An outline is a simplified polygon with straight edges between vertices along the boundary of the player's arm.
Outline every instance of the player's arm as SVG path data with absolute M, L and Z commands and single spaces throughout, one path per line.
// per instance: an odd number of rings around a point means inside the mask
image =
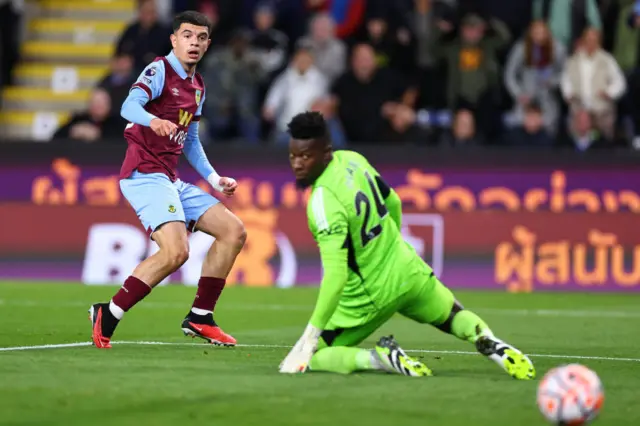
M 143 70 L 136 81 L 132 86 L 128 96 L 123 103 L 121 110 L 121 116 L 131 123 L 133 123 L 148 127 L 151 127 L 151 121 L 158 118 L 144 109 L 145 105 L 150 101 L 160 96 L 164 85 L 165 75 L 164 63 L 160 61 L 150 64 Z
M 205 153 L 199 137 L 199 123 L 202 112 L 202 107 L 205 97 L 204 92 L 193 120 L 189 126 L 183 149 L 185 156 L 194 169 L 205 179 L 210 183 L 213 188 L 230 196 L 238 185 L 234 179 L 220 176 L 210 163 Z
M 376 174 L 375 177 L 376 184 L 378 188 L 391 217 L 398 227 L 398 229 L 401 229 L 402 221 L 402 203 L 400 198 L 396 192 L 388 185 L 380 175 Z
M 348 272 L 347 249 L 345 243 L 348 233 L 348 225 L 346 211 L 332 193 L 320 187 L 315 189 L 309 202 L 309 222 L 311 230 L 318 244 L 324 273 L 315 307 L 308 324 L 302 336 L 281 364 L 280 373 L 294 373 L 306 371 L 311 358 L 317 347 L 320 336 L 336 309 L 348 278 Z

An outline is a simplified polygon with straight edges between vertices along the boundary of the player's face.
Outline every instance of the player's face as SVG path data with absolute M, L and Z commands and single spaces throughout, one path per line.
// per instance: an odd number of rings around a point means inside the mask
M 172 46 L 175 54 L 182 63 L 188 65 L 194 65 L 199 62 L 211 43 L 208 32 L 208 28 L 203 26 L 199 26 L 187 23 L 183 23 L 177 31 L 171 35 Z
M 328 154 L 331 150 L 322 143 L 314 140 L 304 140 L 290 139 L 289 154 L 290 164 L 296 179 L 297 187 L 305 188 L 313 184 L 322 173 L 327 164 Z

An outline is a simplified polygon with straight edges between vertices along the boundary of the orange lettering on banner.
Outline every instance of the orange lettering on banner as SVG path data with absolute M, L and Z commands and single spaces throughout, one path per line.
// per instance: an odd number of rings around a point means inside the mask
M 535 188 L 526 192 L 524 196 L 524 201 L 523 203 L 526 210 L 532 212 L 537 211 L 539 207 L 545 204 L 548 200 L 548 194 L 546 190 L 539 188 Z
M 619 205 L 618 198 L 616 193 L 612 191 L 605 191 L 603 194 L 603 204 L 607 212 L 619 212 Z
M 475 198 L 471 191 L 463 187 L 457 186 L 449 187 L 442 190 L 437 193 L 434 199 L 434 203 L 437 210 L 442 211 L 449 211 L 453 205 L 458 205 L 462 211 L 467 212 L 473 211 L 476 207 Z
M 241 282 L 240 277 L 246 286 L 272 286 L 275 278 L 273 269 L 269 262 L 277 254 L 277 248 L 275 236 L 278 214 L 275 209 L 263 210 L 252 208 L 234 209 L 234 213 L 243 221 L 247 232 L 247 240 L 245 246 L 238 256 L 227 279 L 229 283 Z
M 62 204 L 69 205 L 76 204 L 78 200 L 78 182 L 80 174 L 80 169 L 72 164 L 66 159 L 55 159 L 52 164 L 52 170 L 62 181 L 62 189 L 58 189 L 54 188 L 53 181 L 50 177 L 46 176 L 39 177 L 34 180 L 32 187 L 32 199 L 35 204 L 52 204 L 57 205 Z
M 550 201 L 550 207 L 551 211 L 556 212 L 560 212 L 565 210 L 565 198 L 566 178 L 565 173 L 558 171 L 552 173 L 551 178 L 551 187 L 552 191 Z
M 582 286 L 604 285 L 611 277 L 618 286 L 629 287 L 640 286 L 640 245 L 634 246 L 632 263 L 630 271 L 625 271 L 625 257 L 624 248 L 617 241 L 617 235 L 610 233 L 606 233 L 593 229 L 588 232 L 588 244 L 578 243 L 572 247 L 568 240 L 541 243 L 538 247 L 534 246 L 536 235 L 522 226 L 516 226 L 512 232 L 513 239 L 520 247 L 520 253 L 516 253 L 513 242 L 501 242 L 497 247 L 495 253 L 495 278 L 497 283 L 506 284 L 508 291 L 531 291 L 534 280 L 543 285 L 564 285 L 572 279 L 575 283 Z M 588 249 L 594 247 L 593 270 L 588 270 Z M 612 260 L 610 271 L 608 261 L 610 251 Z
M 603 285 L 607 279 L 607 272 L 608 248 L 615 245 L 617 237 L 613 234 L 606 234 L 596 230 L 591 230 L 588 237 L 589 243 L 595 247 L 594 263 L 594 267 L 592 271 L 587 271 L 587 248 L 585 244 L 577 244 L 574 248 L 574 269 L 573 273 L 577 283 L 584 286 L 599 285 Z
M 533 287 L 534 246 L 536 239 L 536 235 L 523 226 L 518 226 L 513 229 L 512 236 L 515 241 L 520 247 L 520 253 L 517 252 L 513 244 L 509 242 L 503 242 L 498 245 L 495 251 L 495 281 L 501 284 L 506 284 L 508 292 L 531 292 Z
M 262 182 L 258 184 L 256 192 L 257 205 L 262 208 L 268 208 L 274 206 L 274 193 L 272 184 L 269 182 Z
M 289 208 L 295 208 L 298 204 L 298 191 L 295 184 L 291 182 L 287 182 L 282 188 L 281 193 L 281 203 L 284 207 Z
M 601 204 L 599 199 L 597 195 L 592 191 L 584 189 L 576 190 L 570 192 L 567 199 L 568 205 L 572 207 L 576 207 L 581 205 L 584 206 L 585 210 L 590 213 L 595 213 L 601 211 Z
M 119 202 L 121 193 L 119 186 L 119 180 L 117 176 L 111 176 L 107 177 L 97 177 L 89 179 L 83 183 L 83 193 L 88 205 L 99 206 L 110 206 L 117 205 Z
M 636 246 L 633 251 L 631 271 L 626 273 L 624 264 L 625 256 L 623 246 L 617 245 L 612 248 L 612 275 L 616 283 L 624 287 L 632 287 L 640 285 L 640 246 Z
M 517 211 L 521 209 L 519 196 L 512 190 L 508 188 L 488 188 L 481 191 L 479 195 L 480 203 L 483 206 L 488 207 L 494 204 L 501 204 L 507 211 Z
M 422 173 L 419 169 L 409 169 L 406 174 L 406 183 L 394 187 L 403 204 L 412 206 L 420 211 L 434 209 L 438 211 L 470 211 L 503 209 L 510 212 L 521 211 L 534 212 L 547 209 L 556 213 L 566 212 L 568 208 L 581 208 L 588 213 L 608 212 L 617 213 L 622 208 L 636 214 L 640 213 L 640 194 L 632 190 L 604 190 L 601 195 L 589 189 L 581 188 L 567 191 L 567 177 L 563 171 L 557 170 L 550 174 L 549 188 L 532 188 L 525 191 L 521 198 L 513 188 L 502 186 L 484 188 L 477 194 L 468 186 L 445 186 L 443 174 Z M 32 182 L 32 200 L 35 204 L 66 205 L 79 203 L 80 188 L 84 197 L 81 202 L 91 205 L 118 205 L 122 200 L 115 176 L 99 176 L 80 181 L 81 169 L 63 158 L 52 161 L 52 175 L 39 176 Z M 246 178 L 238 181 L 239 186 L 232 203 L 238 206 L 268 208 L 278 207 L 293 208 L 306 207 L 311 189 L 300 193 L 293 182 L 287 182 L 276 188 L 271 181 Z M 214 193 L 206 181 L 200 179 L 196 185 L 208 193 Z M 55 187 L 56 176 L 63 182 L 60 188 Z M 279 204 L 276 199 L 277 191 L 280 195 Z
M 539 282 L 546 285 L 561 284 L 565 284 L 569 281 L 570 275 L 570 245 L 569 241 L 561 241 L 541 244 L 538 251 L 540 259 L 536 265 L 536 275 Z
M 619 198 L 621 205 L 626 205 L 632 213 L 640 213 L 640 196 L 636 192 L 627 190 L 622 190 L 624 191 L 620 191 Z

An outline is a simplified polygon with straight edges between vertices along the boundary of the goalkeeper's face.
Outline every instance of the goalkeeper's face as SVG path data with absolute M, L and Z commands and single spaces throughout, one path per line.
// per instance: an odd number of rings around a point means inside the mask
M 178 59 L 185 65 L 190 66 L 194 66 L 199 62 L 211 43 L 209 36 L 208 28 L 206 27 L 187 23 L 183 23 L 174 34 L 171 35 L 171 39 L 173 50 Z
M 290 164 L 296 179 L 296 183 L 299 188 L 305 188 L 311 186 L 315 181 L 323 172 L 331 158 L 331 148 L 323 142 L 314 139 L 308 140 L 300 140 L 291 138 L 289 149 L 289 154 Z

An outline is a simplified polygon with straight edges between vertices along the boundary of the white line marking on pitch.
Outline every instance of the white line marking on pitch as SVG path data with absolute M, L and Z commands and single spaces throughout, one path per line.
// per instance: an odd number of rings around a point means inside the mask
M 508 309 L 471 307 L 470 310 L 486 315 L 507 316 L 523 316 L 593 318 L 598 319 L 610 318 L 614 319 L 621 318 L 640 318 L 640 312 L 636 311 L 602 310 L 574 310 L 552 309 Z M 76 308 L 88 308 L 90 303 L 75 301 L 53 301 L 49 302 L 38 300 L 14 300 L 0 299 L 0 305 L 37 308 L 42 307 Z M 228 304 L 223 307 L 232 310 L 244 310 L 297 311 L 310 312 L 314 309 L 312 305 L 254 304 Z M 182 309 L 185 305 L 181 303 L 171 302 L 160 302 L 148 301 L 138 306 L 143 309 L 163 309 L 178 308 Z
M 626 362 L 640 362 L 640 358 L 607 357 L 597 356 L 565 355 L 553 354 L 527 354 L 528 356 L 542 358 L 580 359 L 587 360 L 617 361 Z M 32 346 L 0 347 L 0 352 L 53 349 L 62 348 L 87 347 L 93 344 L 90 342 L 76 342 L 75 343 L 36 345 Z M 113 344 L 118 345 L 168 346 L 207 347 L 213 347 L 209 344 L 201 343 L 162 342 L 156 341 L 114 341 Z M 446 354 L 459 355 L 480 355 L 478 352 L 450 350 L 433 350 L 411 349 L 405 351 L 416 353 Z M 237 346 L 243 348 L 265 348 L 288 349 L 292 346 L 283 345 L 263 344 L 242 344 Z

